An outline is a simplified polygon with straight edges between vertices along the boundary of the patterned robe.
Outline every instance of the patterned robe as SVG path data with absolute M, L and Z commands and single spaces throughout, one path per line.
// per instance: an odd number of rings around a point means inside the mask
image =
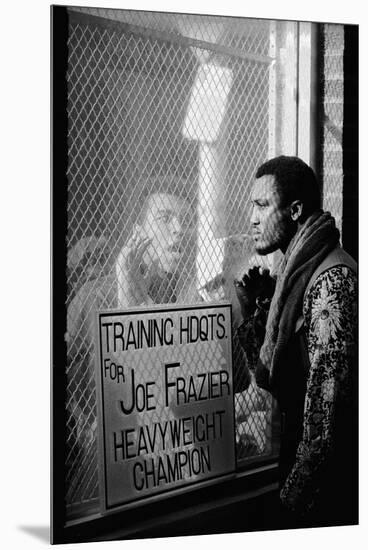
M 331 477 L 332 471 L 338 475 L 337 463 L 339 464 L 341 478 L 350 473 L 346 470 L 350 465 L 343 458 L 351 449 L 351 433 L 343 433 L 353 426 L 349 425 L 355 405 L 356 387 L 355 357 L 357 345 L 357 276 L 349 267 L 340 265 L 328 269 L 317 278 L 305 298 L 303 306 L 304 327 L 309 363 L 309 369 L 306 375 L 306 386 L 301 439 L 297 447 L 295 462 L 281 489 L 281 500 L 290 510 L 307 512 L 315 507 L 327 478 Z M 339 488 L 339 479 L 337 478 L 328 486 L 329 491 L 333 490 L 333 483 Z M 338 489 L 335 495 L 339 498 Z
M 280 475 L 280 495 L 283 506 L 295 518 L 311 518 L 309 525 L 340 523 L 349 523 L 349 514 L 356 501 L 356 459 L 357 437 L 356 431 L 357 413 L 357 277 L 353 269 L 345 265 L 336 265 L 325 270 L 316 279 L 304 297 L 303 308 L 303 323 L 295 332 L 288 345 L 283 364 L 278 377 L 274 393 L 281 413 L 281 443 L 279 463 Z M 241 325 L 239 332 L 250 368 L 255 369 L 263 339 L 266 316 L 256 315 Z

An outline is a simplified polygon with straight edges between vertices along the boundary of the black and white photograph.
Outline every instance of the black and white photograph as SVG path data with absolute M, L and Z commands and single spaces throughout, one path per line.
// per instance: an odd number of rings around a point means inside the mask
M 53 544 L 358 525 L 358 25 L 279 19 L 71 6 L 51 6 L 52 131 L 52 519 Z
M 365 324 L 365 190 L 367 25 L 361 4 L 329 2 L 256 2 L 109 0 L 66 0 L 55 6 L 45 0 L 21 1 L 3 4 L 2 53 L 2 275 L 2 347 L 1 444 L 2 548 L 30 548 L 67 544 L 70 549 L 122 546 L 130 549 L 239 548 L 363 548 L 367 537 L 366 375 Z

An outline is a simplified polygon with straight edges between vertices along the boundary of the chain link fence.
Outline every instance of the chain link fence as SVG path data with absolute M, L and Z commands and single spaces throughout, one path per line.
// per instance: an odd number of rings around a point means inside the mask
M 321 140 L 322 158 L 321 167 L 323 183 L 323 205 L 326 210 L 331 212 L 335 218 L 337 225 L 341 232 L 342 226 L 343 202 L 343 151 L 342 147 L 343 137 L 344 86 L 344 70 L 343 63 L 344 41 L 344 26 L 327 24 L 323 26 L 321 37 L 321 47 L 323 54 L 322 79 L 322 92 L 323 126 L 321 134 Z
M 256 168 L 275 151 L 274 102 L 280 86 L 274 74 L 273 55 L 282 36 L 282 23 L 244 19 L 91 9 L 69 9 L 68 74 L 68 318 L 66 503 L 69 508 L 95 502 L 99 495 L 96 435 L 97 431 L 96 392 L 94 374 L 94 317 L 97 308 L 106 309 L 145 303 L 144 296 L 152 303 L 197 303 L 201 300 L 231 300 L 234 308 L 234 324 L 240 319 L 232 281 L 246 271 L 253 253 L 248 235 L 250 187 Z M 236 439 L 238 464 L 269 455 L 274 450 L 272 440 L 272 403 L 270 397 L 256 388 L 234 329 L 233 356 L 235 379 Z M 150 281 L 150 288 L 137 288 L 135 296 L 128 293 L 127 266 L 145 281 L 144 258 L 148 255 L 164 274 Z M 151 239 L 149 247 L 142 234 L 142 226 Z

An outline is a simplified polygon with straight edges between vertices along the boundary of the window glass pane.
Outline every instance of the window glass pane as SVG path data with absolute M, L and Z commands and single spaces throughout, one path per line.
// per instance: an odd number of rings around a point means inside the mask
M 249 195 L 256 168 L 269 157 L 280 153 L 293 154 L 296 150 L 296 53 L 297 25 L 292 23 L 198 16 L 90 9 L 69 9 L 70 23 L 68 73 L 68 285 L 67 444 L 67 502 L 70 516 L 92 510 L 99 496 L 96 432 L 97 427 L 94 370 L 94 315 L 97 308 L 123 308 L 135 305 L 230 300 L 233 305 L 234 329 L 242 322 L 232 281 L 241 276 L 255 260 L 249 236 L 250 207 Z M 233 353 L 235 384 L 236 439 L 238 467 L 272 454 L 276 449 L 271 397 L 255 387 L 251 371 L 234 330 Z M 266 265 L 272 265 L 272 259 L 265 258 Z
M 343 151 L 342 142 L 343 138 L 344 92 L 344 78 L 343 74 L 344 52 L 344 29 L 343 25 L 324 24 L 322 28 L 323 71 L 324 75 L 322 95 L 323 125 L 321 133 L 322 149 L 322 158 L 323 196 L 323 206 L 325 210 L 330 211 L 335 218 L 337 227 L 342 231 L 343 191 Z

